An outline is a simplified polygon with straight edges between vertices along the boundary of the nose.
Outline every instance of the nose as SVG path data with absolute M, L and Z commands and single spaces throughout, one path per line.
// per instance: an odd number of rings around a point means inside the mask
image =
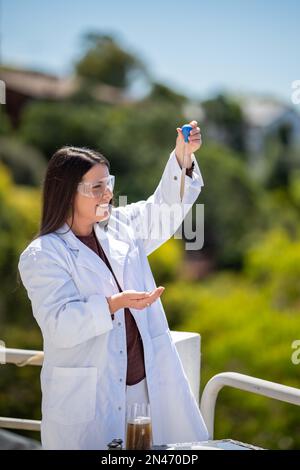
M 101 198 L 101 201 L 105 203 L 109 202 L 112 198 L 113 197 L 113 193 L 111 189 L 107 186 Z

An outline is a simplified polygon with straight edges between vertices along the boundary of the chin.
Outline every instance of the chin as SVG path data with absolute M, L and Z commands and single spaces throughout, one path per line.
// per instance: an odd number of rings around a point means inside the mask
M 102 215 L 96 216 L 95 223 L 108 222 L 109 219 L 111 214 L 109 212 L 107 216 Z
M 99 217 L 98 216 L 96 222 L 100 222 L 104 221 L 103 222 L 109 219 L 110 215 L 107 216 Z

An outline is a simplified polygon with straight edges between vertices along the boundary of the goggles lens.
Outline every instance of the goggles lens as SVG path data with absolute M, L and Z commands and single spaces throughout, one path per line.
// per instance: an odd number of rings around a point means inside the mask
M 112 192 L 114 187 L 115 177 L 114 175 L 110 175 L 107 177 L 103 178 L 96 183 L 82 182 L 81 181 L 78 185 L 78 190 L 82 195 L 93 198 L 97 198 L 103 196 L 107 188 Z

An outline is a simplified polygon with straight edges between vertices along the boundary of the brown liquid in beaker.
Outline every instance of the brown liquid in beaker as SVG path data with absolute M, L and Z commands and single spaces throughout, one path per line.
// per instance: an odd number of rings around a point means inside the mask
M 152 430 L 151 421 L 143 419 L 140 420 L 136 419 L 135 422 L 127 424 L 126 445 L 126 449 L 131 450 L 146 450 L 151 448 L 152 444 Z

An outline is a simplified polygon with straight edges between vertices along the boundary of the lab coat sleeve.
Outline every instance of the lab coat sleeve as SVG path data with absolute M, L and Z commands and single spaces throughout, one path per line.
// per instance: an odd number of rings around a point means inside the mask
M 173 235 L 177 230 L 199 195 L 204 184 L 198 164 L 194 154 L 192 154 L 192 159 L 195 164 L 192 177 L 185 175 L 185 186 L 183 199 L 181 202 L 180 195 L 181 168 L 177 160 L 174 150 L 170 155 L 161 179 L 153 194 L 146 200 L 141 201 L 117 208 L 120 217 L 125 216 L 133 229 L 135 237 L 142 239 L 146 253 L 149 255 Z
M 18 267 L 22 280 L 31 301 L 33 314 L 42 331 L 44 340 L 51 341 L 57 348 L 71 348 L 94 337 L 105 333 L 113 328 L 111 316 L 105 296 L 100 294 L 91 295 L 87 298 L 81 296 L 70 274 L 52 254 L 44 250 L 30 249 L 22 253 L 19 260 Z

